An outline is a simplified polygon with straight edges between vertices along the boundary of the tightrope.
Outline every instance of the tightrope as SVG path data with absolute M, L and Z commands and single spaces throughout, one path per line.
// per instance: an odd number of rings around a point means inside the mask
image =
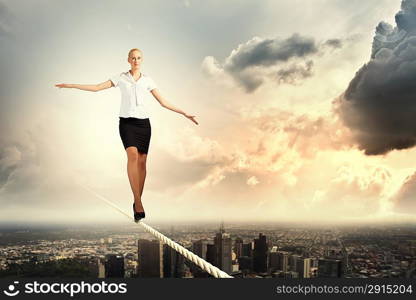
M 150 226 L 146 224 L 141 220 L 135 224 L 141 224 L 145 230 L 150 233 L 156 237 L 161 241 L 165 243 L 185 257 L 213 276 L 217 278 L 234 278 L 234 277 L 221 270 L 185 248 L 162 234 Z M 89 188 L 85 186 L 78 183 L 84 189 L 93 194 L 98 198 L 102 200 L 115 209 L 124 215 L 131 220 L 135 221 L 134 220 L 133 214 L 129 214 L 107 199 Z

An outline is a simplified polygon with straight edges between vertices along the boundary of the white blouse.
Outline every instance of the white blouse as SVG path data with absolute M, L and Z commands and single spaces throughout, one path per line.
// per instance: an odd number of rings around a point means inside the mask
M 142 73 L 141 77 L 136 81 L 133 77 L 129 71 L 123 72 L 118 75 L 115 75 L 109 78 L 113 83 L 115 87 L 119 87 L 121 91 L 121 102 L 119 116 L 127 118 L 128 117 L 132 117 L 142 119 L 149 118 L 149 115 L 147 111 L 145 100 L 146 93 L 149 92 L 157 87 L 153 80 L 148 76 Z

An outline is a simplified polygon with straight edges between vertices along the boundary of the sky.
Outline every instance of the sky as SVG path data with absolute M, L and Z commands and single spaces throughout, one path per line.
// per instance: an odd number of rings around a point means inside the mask
M 74 89 L 57 89 L 56 83 L 97 84 L 128 70 L 127 53 L 132 47 L 143 50 L 142 71 L 155 81 L 161 94 L 171 103 L 197 118 L 199 125 L 172 111 L 162 108 L 149 92 L 148 99 L 152 134 L 147 162 L 147 175 L 142 198 L 147 222 L 158 221 L 247 221 L 251 222 L 284 221 L 321 223 L 414 222 L 416 218 L 416 149 L 415 115 L 416 111 L 416 22 L 416 0 L 307 0 L 221 1 L 217 0 L 131 1 L 10 1 L 0 0 L 0 67 L 4 73 L 0 82 L 0 217 L 3 222 L 123 223 L 128 219 L 103 202 L 97 195 L 106 198 L 131 214 L 133 198 L 127 175 L 127 157 L 118 132 L 120 93 L 119 88 L 110 88 L 96 93 Z

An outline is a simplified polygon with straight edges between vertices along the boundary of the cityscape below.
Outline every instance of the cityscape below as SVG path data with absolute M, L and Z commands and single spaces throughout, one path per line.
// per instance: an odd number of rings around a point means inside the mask
M 283 224 L 231 224 L 217 223 L 181 224 L 152 224 L 154 228 L 205 260 L 216 266 L 233 277 L 244 278 L 405 278 L 416 278 L 416 225 L 414 224 L 318 226 Z M 154 237 L 135 224 L 129 224 L 124 226 L 35 226 L 4 225 L 0 227 L 0 277 L 75 277 L 108 278 L 112 277 L 127 278 L 146 277 L 167 278 L 207 278 L 212 276 Z

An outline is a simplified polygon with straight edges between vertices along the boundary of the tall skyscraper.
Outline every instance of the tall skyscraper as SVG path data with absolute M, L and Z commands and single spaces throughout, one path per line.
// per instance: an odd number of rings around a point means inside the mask
M 301 261 L 301 256 L 300 256 L 296 254 L 293 254 L 289 256 L 289 266 L 291 271 L 293 271 L 297 272 L 298 266 L 297 268 L 298 262 L 300 265 Z
M 243 256 L 243 240 L 241 238 L 237 237 L 235 240 L 234 249 L 235 254 L 236 252 L 236 259 L 239 260 L 237 259 L 241 256 Z
M 208 258 L 207 257 L 207 249 L 208 241 L 203 239 L 193 242 L 192 249 L 193 253 L 204 259 Z
M 294 256 L 294 263 L 295 261 L 293 268 L 291 269 L 299 274 L 299 278 L 310 278 L 311 266 L 311 259 L 309 258 L 304 258 L 300 256 L 296 256 L 295 258 Z
M 212 264 L 216 266 L 218 265 L 217 261 L 216 248 L 214 244 L 207 244 L 207 247 L 206 260 Z
M 269 254 L 269 267 L 271 272 L 275 272 L 275 271 L 279 270 L 279 254 L 277 250 L 277 246 L 273 246 Z
M 304 261 L 303 278 L 309 278 L 313 277 L 311 275 L 311 271 L 312 259 L 310 258 L 305 258 Z
M 105 258 L 105 276 L 106 278 L 117 277 L 124 277 L 124 257 L 121 255 L 112 254 L 108 254 Z
M 319 259 L 318 264 L 318 277 L 329 278 L 337 278 L 342 277 L 343 273 L 342 263 L 340 260 L 328 259 Z
M 284 251 L 279 251 L 278 253 L 279 261 L 279 265 L 278 269 L 283 271 L 284 272 L 288 272 L 289 268 L 289 253 Z
M 164 244 L 163 247 L 163 277 L 166 278 L 182 278 L 184 275 L 184 257 L 176 251 L 166 244 Z
M 163 278 L 163 254 L 162 243 L 158 240 L 154 240 L 150 241 L 145 239 L 138 239 L 138 271 L 137 273 L 139 277 L 156 277 Z
M 196 241 L 194 241 L 192 247 L 192 252 L 214 265 L 215 265 L 214 260 L 215 262 L 215 249 L 213 244 L 208 241 L 204 239 Z M 206 278 L 212 276 L 195 264 L 191 264 L 190 269 L 194 277 L 199 278 Z M 210 250 L 207 249 L 209 248 Z
M 242 248 L 242 252 L 241 256 L 252 257 L 253 255 L 252 242 L 248 242 L 250 243 L 243 243 Z
M 226 234 L 222 223 L 219 233 L 218 231 L 214 239 L 216 259 L 215 258 L 216 263 L 215 265 L 225 272 L 229 274 L 232 272 L 232 243 L 230 235 L 227 232 Z
M 267 272 L 267 262 L 268 246 L 266 236 L 261 233 L 260 233 L 258 239 L 254 239 L 253 260 L 253 268 L 255 272 L 263 273 L 261 272 Z

